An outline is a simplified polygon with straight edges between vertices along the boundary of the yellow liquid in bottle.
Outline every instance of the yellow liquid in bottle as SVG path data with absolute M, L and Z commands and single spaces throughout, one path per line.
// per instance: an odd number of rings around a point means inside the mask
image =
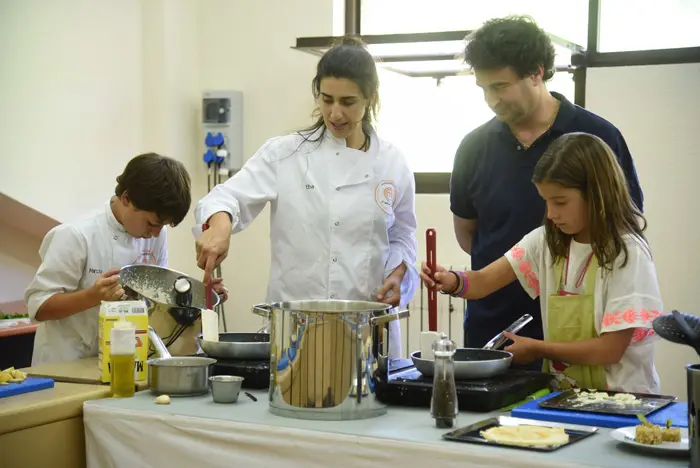
M 111 380 L 111 388 L 112 396 L 117 398 L 132 397 L 135 392 L 135 354 L 130 354 L 126 355 L 112 354 L 110 366 Z

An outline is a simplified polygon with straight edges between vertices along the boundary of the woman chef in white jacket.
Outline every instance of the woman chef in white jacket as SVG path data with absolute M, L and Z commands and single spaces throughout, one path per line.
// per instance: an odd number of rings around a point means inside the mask
M 198 203 L 195 213 L 198 224 L 208 223 L 209 227 L 196 241 L 198 267 L 204 269 L 204 283 L 208 282 L 213 268 L 227 256 L 231 235 L 248 227 L 269 202 L 271 206 L 271 267 L 267 298 L 269 302 L 312 299 L 376 300 L 398 306 L 407 304 L 413 296 L 419 279 L 415 264 L 417 255 L 414 176 L 402 154 L 396 147 L 378 137 L 371 124 L 377 112 L 379 79 L 373 58 L 357 39 L 346 38 L 320 58 L 312 86 L 319 116 L 315 124 L 304 131 L 270 139 L 250 158 L 239 172 L 223 184 L 217 186 Z M 390 323 L 390 356 L 401 355 L 399 321 Z

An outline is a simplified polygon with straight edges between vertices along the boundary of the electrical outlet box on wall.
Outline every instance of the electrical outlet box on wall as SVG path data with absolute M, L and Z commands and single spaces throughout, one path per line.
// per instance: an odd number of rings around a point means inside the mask
M 217 163 L 220 171 L 225 172 L 229 176 L 242 168 L 243 162 L 243 97 L 241 92 L 229 90 L 214 91 L 204 91 L 202 98 L 202 111 L 201 120 L 203 132 L 204 154 L 204 160 L 209 164 L 214 157 L 213 163 Z

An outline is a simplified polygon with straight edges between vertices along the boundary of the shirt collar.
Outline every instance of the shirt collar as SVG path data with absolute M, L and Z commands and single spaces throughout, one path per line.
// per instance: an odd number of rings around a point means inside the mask
M 119 232 L 126 233 L 125 227 L 121 225 L 114 215 L 111 205 L 111 198 L 106 202 L 105 210 L 105 214 L 107 219 L 107 223 L 110 228 L 115 230 Z
M 554 122 L 551 127 L 551 129 L 561 133 L 566 133 L 570 127 L 576 113 L 576 106 L 560 93 L 554 92 L 550 92 L 551 95 L 561 102 Z M 510 129 L 507 124 L 494 117 L 490 123 L 490 128 L 492 131 L 510 133 Z

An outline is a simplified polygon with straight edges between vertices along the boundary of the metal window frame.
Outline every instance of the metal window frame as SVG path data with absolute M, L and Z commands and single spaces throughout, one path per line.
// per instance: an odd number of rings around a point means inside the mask
M 689 47 L 672 49 L 641 50 L 613 52 L 599 52 L 600 32 L 601 0 L 589 0 L 588 17 L 588 34 L 586 47 L 583 51 L 579 46 L 552 35 L 553 42 L 572 49 L 572 66 L 566 70 L 572 73 L 575 84 L 574 103 L 585 108 L 587 69 L 601 67 L 639 66 L 700 63 L 700 47 Z M 360 36 L 366 43 L 375 44 L 429 42 L 462 40 L 470 31 L 455 31 L 374 35 L 361 36 L 361 8 L 362 0 L 345 0 L 345 25 L 346 33 Z M 416 190 L 417 194 L 449 194 L 449 183 L 451 174 L 446 172 L 415 172 Z M 297 38 L 296 48 L 322 56 L 321 49 L 326 48 L 336 38 L 328 37 Z M 377 57 L 383 62 L 455 60 L 453 55 L 416 55 L 408 57 Z M 455 75 L 450 73 L 419 72 L 421 73 L 404 73 L 408 76 L 442 78 Z

